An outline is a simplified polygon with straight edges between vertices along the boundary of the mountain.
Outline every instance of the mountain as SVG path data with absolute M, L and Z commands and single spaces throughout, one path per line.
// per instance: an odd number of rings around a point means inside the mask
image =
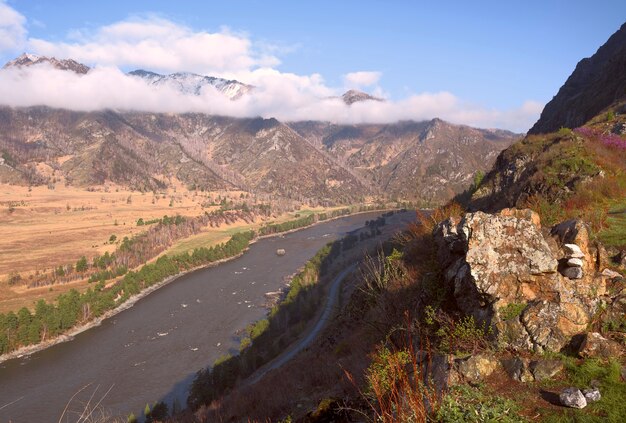
M 383 99 L 372 96 L 364 92 L 357 90 L 351 89 L 344 93 L 341 97 L 345 104 L 350 105 L 354 103 L 366 101 L 384 101 Z
M 43 184 L 62 180 L 71 185 L 86 187 L 112 182 L 140 190 L 152 190 L 178 183 L 209 190 L 237 188 L 249 191 L 276 194 L 289 198 L 338 203 L 353 202 L 372 192 L 347 170 L 337 164 L 328 154 L 315 148 L 290 128 L 274 119 L 241 119 L 194 114 L 175 115 L 167 114 L 100 112 L 77 112 L 39 107 L 16 109 L 4 107 L 0 109 L 0 155 L 5 163 L 0 166 L 0 182 L 16 184 Z
M 169 86 L 185 94 L 201 95 L 202 90 L 206 87 L 213 87 L 232 100 L 237 100 L 254 88 L 253 87 L 235 80 L 230 80 L 184 72 L 165 75 L 143 70 L 136 70 L 129 73 L 130 75 L 141 78 L 150 84 L 156 86 Z
M 557 94 L 545 107 L 539 119 L 530 130 L 529 134 L 547 133 L 556 131 L 562 127 L 575 128 L 584 124 L 614 102 L 626 96 L 626 23 L 620 29 L 611 36 L 605 44 L 600 47 L 592 57 L 583 59 L 578 63 L 574 71 L 560 89 Z
M 452 124 L 439 119 L 429 121 L 419 122 L 408 121 L 390 124 L 337 125 L 320 122 L 306 122 L 290 123 L 291 127 L 311 143 L 334 157 L 345 166 L 355 171 L 360 177 L 392 197 L 409 199 L 426 204 L 441 203 L 468 187 L 478 171 L 485 171 L 494 163 L 498 153 L 522 136 L 506 131 L 478 129 Z
M 87 66 L 71 59 L 66 59 L 60 60 L 53 57 L 38 56 L 38 55 L 24 53 L 15 59 L 6 63 L 3 68 L 5 69 L 10 68 L 15 68 L 28 67 L 43 64 L 48 64 L 59 70 L 65 70 L 74 72 L 78 74 L 85 74 L 89 72 L 90 68 Z
M 626 170 L 626 163 L 623 159 L 626 130 L 626 23 L 589 59 L 582 60 L 551 102 L 546 105 L 539 120 L 531 130 L 531 134 L 502 152 L 480 186 L 473 195 L 468 207 L 475 210 L 496 210 L 506 207 L 540 207 L 562 215 L 562 205 L 579 197 L 588 196 L 577 200 L 591 211 L 598 201 L 605 197 L 608 203 L 620 198 L 619 189 L 608 188 L 604 185 L 626 186 L 626 181 L 619 180 Z M 593 193 L 586 191 L 597 185 Z M 567 129 L 582 127 L 574 131 Z

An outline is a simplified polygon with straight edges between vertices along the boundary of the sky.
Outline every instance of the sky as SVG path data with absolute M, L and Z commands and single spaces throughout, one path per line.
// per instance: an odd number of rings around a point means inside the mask
M 591 56 L 626 20 L 626 1 L 458 1 L 438 2 L 406 1 L 217 1 L 53 1 L 0 0 L 0 62 L 5 62 L 24 52 L 74 59 L 96 68 L 86 76 L 68 75 L 44 67 L 27 71 L 0 71 L 0 103 L 16 106 L 42 104 L 79 110 L 92 110 L 100 108 L 133 109 L 159 112 L 196 111 L 237 116 L 276 117 L 283 120 L 321 119 L 342 123 L 382 122 L 439 117 L 456 123 L 525 131 L 536 121 L 542 109 L 568 77 L 580 59 Z M 236 79 L 258 87 L 247 98 L 233 102 L 209 91 L 193 98 L 165 90 L 158 93 L 123 73 L 139 68 L 165 73 L 184 71 Z M 384 98 L 386 102 L 364 102 L 349 107 L 332 98 L 353 87 Z

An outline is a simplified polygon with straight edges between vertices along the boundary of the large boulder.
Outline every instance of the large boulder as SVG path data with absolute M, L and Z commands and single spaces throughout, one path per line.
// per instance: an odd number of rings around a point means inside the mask
M 531 210 L 505 209 L 495 215 L 481 212 L 469 213 L 461 218 L 451 218 L 439 224 L 433 232 L 438 248 L 438 257 L 443 270 L 444 280 L 462 312 L 474 317 L 479 324 L 489 326 L 497 342 L 503 347 L 515 349 L 531 349 L 537 351 L 562 349 L 572 337 L 585 331 L 600 303 L 599 297 L 605 294 L 607 278 L 596 273 L 597 251 L 590 246 L 588 231 L 580 220 L 568 221 L 554 227 L 550 232 L 542 231 L 539 216 Z M 565 276 L 559 272 L 569 268 L 578 270 Z
M 594 357 L 609 358 L 618 358 L 621 354 L 621 348 L 618 343 L 604 337 L 600 334 L 595 332 L 590 332 L 585 335 L 578 352 L 579 355 L 584 358 Z

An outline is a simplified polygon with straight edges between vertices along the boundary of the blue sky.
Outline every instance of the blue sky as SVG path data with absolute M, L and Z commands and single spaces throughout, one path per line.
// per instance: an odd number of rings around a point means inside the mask
M 243 65 L 248 70 L 260 67 L 269 67 L 281 73 L 306 76 L 319 75 L 325 87 L 338 92 L 351 86 L 347 74 L 360 71 L 374 72 L 372 79 L 357 87 L 398 101 L 422 93 L 451 93 L 459 103 L 487 111 L 504 111 L 522 107 L 525 102 L 544 104 L 551 99 L 581 58 L 591 56 L 626 19 L 626 1 L 562 1 L 486 2 L 452 1 L 443 3 L 410 1 L 322 1 L 310 2 L 288 1 L 119 1 L 27 1 L 13 0 L 5 3 L 24 17 L 25 40 L 45 40 L 49 50 L 57 53 L 75 50 L 51 49 L 50 44 L 81 43 L 80 37 L 95 39 L 94 35 L 103 28 L 119 22 L 160 19 L 197 32 L 234 34 L 250 43 L 249 55 L 256 57 L 254 63 Z M 34 44 L 28 42 L 0 51 L 0 57 L 5 61 Z M 208 72 L 239 76 L 245 75 L 235 69 L 207 69 Z M 116 63 L 122 70 L 138 67 L 136 63 L 120 62 Z M 204 69 L 190 64 L 190 70 L 199 72 Z M 269 56 L 268 60 L 257 58 L 264 55 Z M 158 70 L 175 70 L 167 67 Z

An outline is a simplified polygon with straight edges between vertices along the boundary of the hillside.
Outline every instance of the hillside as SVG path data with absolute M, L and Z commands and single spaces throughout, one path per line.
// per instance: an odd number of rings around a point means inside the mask
M 393 197 L 407 199 L 423 204 L 441 204 L 470 185 L 478 171 L 484 171 L 492 165 L 499 152 L 522 136 L 506 131 L 477 129 L 448 123 L 439 119 L 421 122 L 401 122 L 391 125 L 337 125 L 319 122 L 306 122 L 290 123 L 291 127 L 313 144 L 325 151 L 356 172 L 363 178 Z

